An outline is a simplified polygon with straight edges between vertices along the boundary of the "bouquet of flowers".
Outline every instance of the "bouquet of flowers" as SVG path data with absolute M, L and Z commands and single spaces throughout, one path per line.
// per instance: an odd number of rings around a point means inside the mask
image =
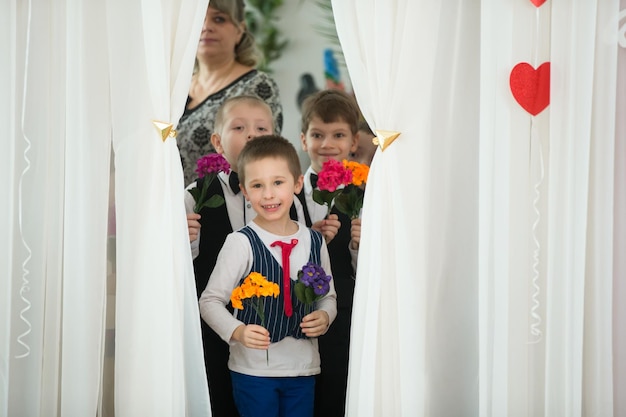
M 197 167 L 196 172 L 199 178 L 204 178 L 201 189 L 197 186 L 189 190 L 195 201 L 194 212 L 198 214 L 203 207 L 213 208 L 218 207 L 224 204 L 224 198 L 219 195 L 208 196 L 209 187 L 213 181 L 217 176 L 219 172 L 224 172 L 228 174 L 230 171 L 230 165 L 221 154 L 211 153 L 200 158 L 197 162 Z
M 313 304 L 329 292 L 331 276 L 326 274 L 323 268 L 319 265 L 310 262 L 305 264 L 298 273 L 298 280 L 294 287 L 294 292 L 299 300 L 306 305 L 307 315 L 313 310 Z
M 347 215 L 352 219 L 358 218 L 363 205 L 364 193 L 364 189 L 369 172 L 369 166 L 367 165 L 352 161 L 343 160 L 344 167 L 352 173 L 350 182 L 346 184 L 341 194 L 336 197 L 335 204 L 338 210 Z
M 270 282 L 261 274 L 257 272 L 251 272 L 244 280 L 241 285 L 232 290 L 230 301 L 234 309 L 243 310 L 243 302 L 248 300 L 261 320 L 261 326 L 265 327 L 264 300 L 262 297 L 273 296 L 274 298 L 278 297 L 280 290 L 278 284 Z M 267 363 L 269 363 L 269 353 L 267 350 L 266 355 Z
M 351 182 L 351 172 L 350 172 L 344 168 L 343 163 L 329 158 L 323 165 L 322 169 L 318 174 L 317 188 L 313 190 L 312 198 L 315 202 L 327 206 L 327 217 L 330 212 L 333 200 L 342 192 L 341 189 L 345 184 Z
M 339 211 L 347 215 L 352 219 L 358 218 L 361 209 L 363 205 L 364 189 L 369 171 L 369 166 L 357 162 L 344 160 L 341 162 L 334 160 L 328 160 L 323 165 L 322 169 L 318 174 L 318 180 L 317 185 L 319 189 L 313 190 L 313 198 L 316 203 L 327 205 L 329 214 L 332 207 L 333 202 Z

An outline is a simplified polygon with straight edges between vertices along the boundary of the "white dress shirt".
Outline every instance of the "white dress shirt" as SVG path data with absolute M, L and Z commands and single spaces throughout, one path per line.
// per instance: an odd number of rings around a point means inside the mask
M 248 239 L 243 233 L 234 232 L 229 234 L 219 254 L 215 268 L 199 301 L 201 316 L 218 335 L 230 345 L 229 369 L 246 375 L 283 377 L 290 376 L 305 376 L 318 374 L 320 370 L 320 361 L 317 338 L 309 339 L 296 339 L 289 336 L 270 345 L 268 354 L 269 358 L 269 366 L 266 357 L 266 351 L 248 348 L 238 342 L 230 340 L 236 328 L 243 324 L 237 317 L 237 309 L 232 315 L 225 307 L 229 300 L 232 292 L 242 278 L 250 272 L 253 260 L 252 248 Z M 276 236 L 250 221 L 249 226 L 254 230 L 275 259 L 282 264 L 282 251 L 279 246 L 273 247 L 269 246 L 277 240 L 288 241 L 293 238 L 298 239 L 298 243 L 293 249 L 290 256 L 290 274 L 293 284 L 297 279 L 297 273 L 309 260 L 311 241 L 310 230 L 298 222 L 298 232 L 289 236 Z M 317 302 L 317 310 L 326 310 L 331 324 L 336 316 L 336 294 L 332 279 L 329 292 Z M 320 262 L 326 273 L 332 275 L 329 256 L 326 245 L 322 238 Z

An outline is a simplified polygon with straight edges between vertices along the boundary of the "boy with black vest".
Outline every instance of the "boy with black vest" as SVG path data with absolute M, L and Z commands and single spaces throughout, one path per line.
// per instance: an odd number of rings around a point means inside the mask
M 351 320 L 356 264 L 360 234 L 360 219 L 353 220 L 333 207 L 329 215 L 327 207 L 314 201 L 312 195 L 317 186 L 317 175 L 322 169 L 323 163 L 330 159 L 341 161 L 348 158 L 357 149 L 359 136 L 358 129 L 360 112 L 356 102 L 352 97 L 340 90 L 333 89 L 321 91 L 307 98 L 302 105 L 301 138 L 302 147 L 311 160 L 311 164 L 304 174 L 304 192 L 307 210 L 314 225 L 320 222 L 339 221 L 340 227 L 335 237 L 328 244 L 337 298 L 337 317 L 331 328 L 319 341 L 322 369 L 316 383 L 315 417 L 344 417 L 347 384 Z
M 331 265 L 325 241 L 321 234 L 290 218 L 289 211 L 295 196 L 302 189 L 303 179 L 296 150 L 290 142 L 278 136 L 263 136 L 247 143 L 237 160 L 242 193 L 258 215 L 245 227 L 227 236 L 206 288 L 199 299 L 201 316 L 230 347 L 229 365 L 236 405 L 241 415 L 262 417 L 270 415 L 278 415 L 312 417 L 313 409 L 315 376 L 321 370 L 317 338 L 326 332 L 336 315 L 336 300 L 334 287 L 331 280 L 326 294 L 316 302 L 313 311 L 297 297 L 294 290 L 299 271 L 309 262 L 320 266 L 331 276 Z M 243 302 L 243 311 L 232 314 L 226 307 L 234 290 L 252 272 L 259 273 L 281 289 L 278 297 L 264 296 L 263 316 L 259 317 L 253 306 Z
M 210 186 L 208 196 L 218 195 L 224 198 L 224 204 L 214 208 L 204 207 L 199 214 L 193 213 L 195 202 L 191 194 L 186 192 L 185 203 L 190 230 L 191 248 L 194 261 L 194 269 L 198 298 L 205 288 L 215 265 L 218 254 L 228 234 L 243 227 L 257 215 L 250 202 L 246 202 L 240 190 L 236 164 L 239 154 L 246 143 L 258 136 L 273 133 L 274 129 L 271 109 L 263 100 L 253 96 L 236 96 L 226 100 L 215 116 L 215 130 L 210 139 L 217 153 L 222 154 L 231 167 L 230 173 L 220 172 Z M 229 352 L 228 346 L 206 323 L 202 322 L 202 331 L 204 355 L 213 417 L 237 417 L 238 413 L 233 399 L 230 375 L 227 365 Z M 297 199 L 290 208 L 290 215 L 292 219 L 307 223 L 301 202 Z M 339 228 L 331 223 L 323 229 L 325 237 L 330 240 Z M 187 186 L 188 190 L 196 186 L 202 187 L 203 178 Z

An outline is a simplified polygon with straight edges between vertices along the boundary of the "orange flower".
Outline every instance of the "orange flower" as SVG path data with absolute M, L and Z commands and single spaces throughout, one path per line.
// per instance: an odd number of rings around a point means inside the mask
M 243 300 L 252 298 L 253 297 L 260 297 L 271 296 L 278 297 L 280 290 L 279 286 L 275 283 L 270 282 L 261 274 L 257 272 L 251 272 L 244 280 L 241 285 L 232 290 L 231 297 L 231 302 L 233 307 L 242 310 L 243 308 Z
M 243 309 L 242 298 L 243 292 L 241 288 L 242 287 L 237 287 L 232 292 L 230 301 L 234 308 L 242 310 Z
M 234 309 L 243 310 L 243 301 L 249 299 L 253 307 L 261 320 L 261 326 L 265 326 L 264 304 L 261 297 L 271 296 L 278 297 L 280 290 L 278 284 L 270 282 L 261 274 L 257 272 L 251 272 L 243 281 L 240 286 L 234 288 L 231 294 L 231 303 Z M 269 352 L 266 351 L 266 359 L 269 364 Z
M 360 186 L 367 182 L 367 178 L 369 173 L 369 166 L 353 161 L 349 161 L 344 159 L 343 162 L 344 167 L 352 172 L 352 184 L 356 186 Z

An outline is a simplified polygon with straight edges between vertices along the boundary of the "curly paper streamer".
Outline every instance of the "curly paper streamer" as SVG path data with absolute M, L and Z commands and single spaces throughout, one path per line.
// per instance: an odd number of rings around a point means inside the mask
M 542 319 L 538 311 L 541 305 L 539 299 L 541 288 L 539 285 L 539 259 L 541 246 L 537 236 L 537 228 L 540 222 L 541 216 L 538 206 L 540 198 L 540 190 L 544 177 L 544 160 L 541 145 L 539 142 L 540 173 L 539 180 L 534 184 L 535 197 L 533 200 L 533 210 L 536 216 L 532 226 L 532 237 L 535 247 L 533 251 L 533 259 L 532 270 L 533 274 L 531 282 L 533 291 L 531 298 L 531 305 L 530 314 L 531 318 L 530 333 L 535 339 L 529 342 L 531 344 L 539 343 L 542 338 L 542 332 L 540 327 L 542 323 Z
M 626 48 L 626 22 L 625 22 L 619 27 L 618 34 L 618 45 L 623 48 Z M 621 10 L 618 16 L 618 25 L 621 20 L 626 20 L 626 9 L 622 10 Z
M 19 293 L 22 300 L 26 306 L 20 311 L 20 318 L 26 325 L 27 329 L 17 337 L 17 343 L 25 348 L 25 352 L 14 357 L 20 359 L 29 356 L 31 350 L 28 344 L 24 340 L 32 330 L 32 325 L 25 315 L 31 307 L 31 303 L 24 294 L 30 291 L 30 283 L 28 279 L 29 272 L 27 265 L 32 256 L 32 252 L 24 238 L 22 217 L 23 211 L 23 201 L 22 197 L 23 183 L 24 176 L 30 169 L 31 163 L 28 157 L 28 152 L 31 147 L 31 142 L 25 134 L 25 124 L 26 100 L 28 80 L 28 67 L 30 47 L 30 35 L 32 11 L 32 0 L 29 0 L 25 58 L 24 73 L 24 79 L 22 103 L 21 125 L 23 137 L 26 144 L 23 155 L 26 164 L 20 176 L 18 191 L 18 213 L 20 237 L 22 244 L 26 250 L 27 255 L 22 265 L 22 281 Z

